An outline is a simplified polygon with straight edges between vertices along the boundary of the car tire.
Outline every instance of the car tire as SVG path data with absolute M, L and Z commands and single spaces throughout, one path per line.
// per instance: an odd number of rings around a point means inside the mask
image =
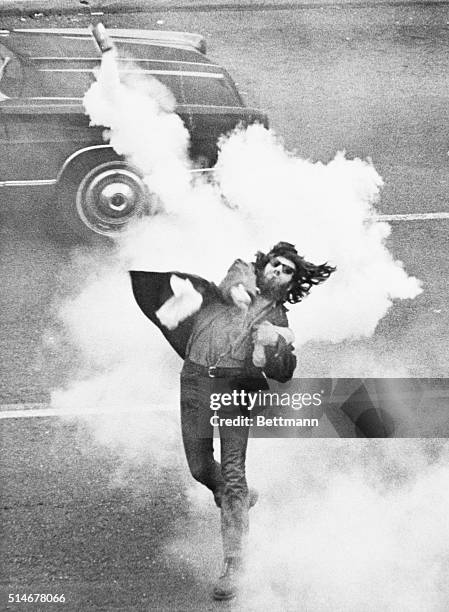
M 150 212 L 149 193 L 142 177 L 137 170 L 121 159 L 107 159 L 101 160 L 86 156 L 86 159 L 79 159 L 64 170 L 58 182 L 55 220 L 59 237 L 66 241 L 80 240 L 84 242 L 98 242 L 112 241 L 120 235 L 131 220 Z

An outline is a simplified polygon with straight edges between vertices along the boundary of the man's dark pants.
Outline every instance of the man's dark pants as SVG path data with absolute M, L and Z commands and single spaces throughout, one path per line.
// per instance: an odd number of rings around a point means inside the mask
M 181 418 L 182 434 L 186 457 L 192 476 L 212 491 L 216 503 L 221 509 L 221 530 L 225 557 L 241 557 L 244 552 L 245 543 L 248 531 L 248 489 L 245 473 L 245 462 L 249 428 L 245 426 L 227 426 L 219 427 L 221 447 L 221 464 L 214 460 L 213 451 L 213 427 L 209 421 L 214 414 L 210 406 L 211 393 L 232 392 L 233 385 L 232 381 L 208 377 L 200 366 L 186 360 L 181 375 Z M 241 413 L 234 410 L 231 414 L 219 415 L 223 417 L 233 417 Z

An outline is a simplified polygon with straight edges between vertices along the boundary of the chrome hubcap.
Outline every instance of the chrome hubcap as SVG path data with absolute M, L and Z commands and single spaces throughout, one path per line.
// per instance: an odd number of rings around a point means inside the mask
M 126 212 L 127 209 L 134 204 L 135 194 L 130 185 L 122 182 L 115 182 L 106 185 L 100 194 L 100 205 L 106 212 L 109 210 L 113 213 L 121 213 Z
M 119 233 L 132 218 L 140 215 L 144 212 L 145 204 L 148 200 L 148 193 L 145 185 L 140 177 L 122 162 L 109 162 L 94 169 L 85 176 L 78 189 L 76 203 L 79 216 L 86 225 L 95 232 L 104 235 L 113 235 Z
M 100 177 L 101 184 L 92 184 L 86 197 L 98 198 L 98 207 L 105 215 L 122 216 L 126 214 L 135 207 L 136 196 L 136 192 L 131 185 L 123 180 L 114 180 L 113 184 L 106 181 L 107 177 L 104 176 Z

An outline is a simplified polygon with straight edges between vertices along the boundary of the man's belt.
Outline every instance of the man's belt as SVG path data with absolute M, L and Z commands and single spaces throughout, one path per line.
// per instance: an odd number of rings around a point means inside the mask
M 211 378 L 222 378 L 243 377 L 247 377 L 254 376 L 259 373 L 251 372 L 242 368 L 234 367 L 224 367 L 210 366 L 206 368 L 207 372 L 207 376 Z
M 189 361 L 189 366 L 194 368 L 200 374 L 212 378 L 260 378 L 262 375 L 260 370 L 254 369 L 251 370 L 246 368 L 236 367 L 204 366 L 191 361 Z

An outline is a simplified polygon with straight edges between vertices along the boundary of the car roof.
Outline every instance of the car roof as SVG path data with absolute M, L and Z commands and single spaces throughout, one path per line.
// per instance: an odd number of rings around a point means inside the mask
M 66 28 L 62 29 L 39 29 L 17 29 L 0 32 L 0 40 L 14 52 L 26 58 L 77 59 L 99 59 L 100 52 L 89 29 Z M 192 33 L 150 30 L 112 29 L 107 31 L 113 40 L 117 48 L 119 56 L 147 59 L 161 59 L 184 61 L 202 64 L 212 62 L 204 55 L 205 41 L 201 35 Z
M 180 32 L 169 32 L 145 30 L 107 30 L 117 49 L 120 73 L 131 74 L 135 72 L 154 76 L 173 93 L 178 105 L 201 105 L 231 107 L 244 107 L 243 102 L 231 78 L 222 67 L 212 62 L 199 49 L 203 40 L 200 35 Z M 99 65 L 101 53 L 90 30 L 68 29 L 45 29 L 0 31 L 0 42 L 5 44 L 32 69 L 27 75 L 25 88 L 22 92 L 22 97 L 52 98 L 56 97 L 82 98 L 92 82 L 94 69 Z

